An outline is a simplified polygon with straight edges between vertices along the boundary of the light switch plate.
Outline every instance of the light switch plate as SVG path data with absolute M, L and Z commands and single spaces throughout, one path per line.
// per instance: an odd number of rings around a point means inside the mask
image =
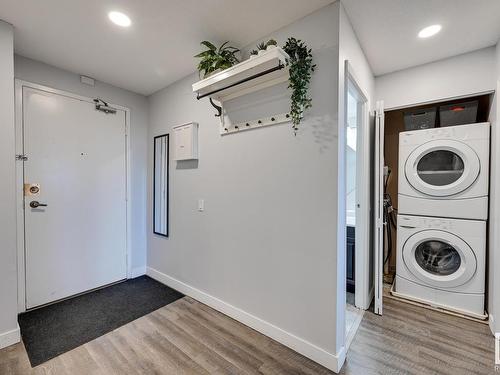
M 199 199 L 198 202 L 198 210 L 199 212 L 203 212 L 204 210 L 204 199 Z

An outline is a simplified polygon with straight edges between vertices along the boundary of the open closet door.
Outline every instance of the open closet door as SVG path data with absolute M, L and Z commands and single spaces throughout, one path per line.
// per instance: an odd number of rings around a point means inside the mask
M 373 235 L 374 245 L 374 311 L 377 314 L 382 315 L 383 276 L 384 238 L 383 206 L 384 194 L 384 108 L 383 101 L 376 102 L 375 127 L 375 146 L 374 191 L 375 195 L 374 200 L 374 237 Z

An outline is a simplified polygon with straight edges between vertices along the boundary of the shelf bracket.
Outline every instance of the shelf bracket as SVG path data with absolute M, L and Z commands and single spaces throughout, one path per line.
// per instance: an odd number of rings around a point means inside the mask
M 222 115 L 222 107 L 214 103 L 214 102 L 212 98 L 209 98 L 209 100 L 212 106 L 217 110 L 218 114 L 215 114 L 215 117 L 221 117 Z

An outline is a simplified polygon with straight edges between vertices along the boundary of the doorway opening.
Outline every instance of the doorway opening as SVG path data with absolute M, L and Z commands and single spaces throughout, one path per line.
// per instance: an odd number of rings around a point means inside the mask
M 345 178 L 346 182 L 345 191 L 345 208 L 346 226 L 345 230 L 346 242 L 346 278 L 345 282 L 346 294 L 345 326 L 346 342 L 346 347 L 349 346 L 360 324 L 364 310 L 363 302 L 365 290 L 364 280 L 363 265 L 367 260 L 363 253 L 365 242 L 364 218 L 362 212 L 366 208 L 363 199 L 364 193 L 363 166 L 364 162 L 363 135 L 366 126 L 365 122 L 368 118 L 367 111 L 367 100 L 349 70 L 349 66 L 346 64 L 345 111 L 345 163 L 346 169 Z
M 377 115 L 375 143 L 375 180 L 374 255 L 375 293 L 374 313 L 381 315 L 386 298 L 394 299 L 446 313 L 483 320 L 484 303 L 470 303 L 476 310 L 462 308 L 467 282 L 462 282 L 461 291 L 450 290 L 443 280 L 458 277 L 460 271 L 451 264 L 460 264 L 463 270 L 469 269 L 477 278 L 485 273 L 484 266 L 470 266 L 485 253 L 480 245 L 470 251 L 476 254 L 467 260 L 467 252 L 457 249 L 464 232 L 457 229 L 461 225 L 470 228 L 481 219 L 481 203 L 468 203 L 482 194 L 476 193 L 483 185 L 486 192 L 487 184 L 481 184 L 479 176 L 479 165 L 474 175 L 475 160 L 483 163 L 482 171 L 487 171 L 487 154 L 488 146 L 478 146 L 470 139 L 486 139 L 479 129 L 488 125 L 492 96 L 490 92 L 396 108 L 384 109 L 383 102 L 377 103 Z M 456 235 L 453 240 L 445 240 L 450 232 Z M 442 293 L 446 299 L 434 297 Z M 475 111 L 466 112 L 473 106 Z M 467 172 L 475 177 L 468 178 Z M 421 236 L 419 242 L 413 241 Z M 483 230 L 480 226 L 476 232 Z

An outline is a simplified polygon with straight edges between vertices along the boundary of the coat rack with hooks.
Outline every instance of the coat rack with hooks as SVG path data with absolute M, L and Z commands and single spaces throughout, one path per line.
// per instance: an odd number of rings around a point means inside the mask
M 228 101 L 247 94 L 285 82 L 289 79 L 289 71 L 286 62 L 289 57 L 281 48 L 275 47 L 257 56 L 243 61 L 227 69 L 212 75 L 192 85 L 193 92 L 195 92 L 197 99 L 209 98 L 210 103 L 218 112 L 214 115 L 220 119 L 221 131 L 222 135 L 230 134 L 243 131 L 282 123 L 290 121 L 289 114 L 285 113 L 278 114 L 232 125 L 225 124 L 224 113 L 224 102 Z
M 231 134 L 253 129 L 265 127 L 273 125 L 285 123 L 290 121 L 290 117 L 289 113 L 282 113 L 276 115 L 265 117 L 258 119 L 253 120 L 230 125 L 226 127 L 221 117 L 221 135 Z

